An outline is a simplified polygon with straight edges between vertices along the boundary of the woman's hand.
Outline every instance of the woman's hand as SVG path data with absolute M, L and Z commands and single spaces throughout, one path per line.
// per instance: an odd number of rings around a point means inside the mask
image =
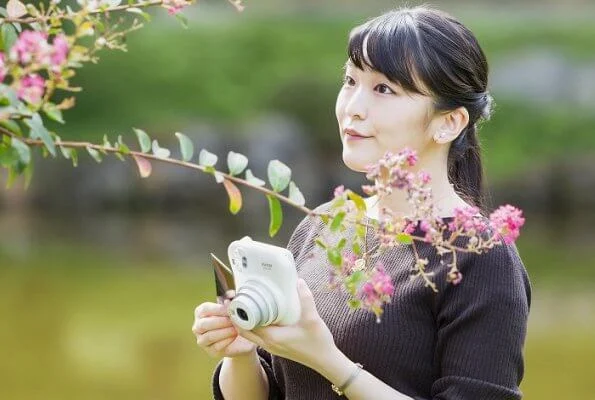
M 213 358 L 232 357 L 247 355 L 256 350 L 256 345 L 247 339 L 238 335 L 238 331 L 231 321 L 227 312 L 229 301 L 227 299 L 223 305 L 218 303 L 206 302 L 199 305 L 195 310 L 195 318 L 192 330 L 197 339 L 197 344 L 208 354 Z
M 251 332 L 237 328 L 240 335 L 251 342 L 256 344 L 272 354 L 295 361 L 314 369 L 319 365 L 323 364 L 326 356 L 336 349 L 332 334 L 318 313 L 314 301 L 313 296 L 304 280 L 300 278 L 297 285 L 301 308 L 301 313 L 299 321 L 292 325 L 281 326 L 277 325 L 255 328 Z

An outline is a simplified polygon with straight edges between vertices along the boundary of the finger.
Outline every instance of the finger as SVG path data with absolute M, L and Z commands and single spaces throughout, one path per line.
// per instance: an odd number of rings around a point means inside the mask
M 251 331 L 244 330 L 240 328 L 237 328 L 238 334 L 246 339 L 259 346 L 264 348 L 265 346 L 265 342 L 260 336 L 255 333 Z
M 236 329 L 233 327 L 229 327 L 227 328 L 218 329 L 205 332 L 204 334 L 198 335 L 197 340 L 197 344 L 203 347 L 207 347 L 221 340 L 231 337 L 235 338 L 237 335 Z
M 223 316 L 227 315 L 226 307 L 221 304 L 210 302 L 205 302 L 196 307 L 194 313 L 196 318 L 199 318 L 209 316 Z
M 212 316 L 208 317 L 198 318 L 193 325 L 192 330 L 194 334 L 202 334 L 206 332 L 211 330 L 224 328 L 229 327 L 233 325 L 229 317 Z
M 208 345 L 207 351 L 212 354 L 217 354 L 224 350 L 227 347 L 235 340 L 235 337 L 231 337 L 219 341 L 214 343 L 209 346 Z
M 306 283 L 302 278 L 299 278 L 297 284 L 297 289 L 301 307 L 303 312 L 305 316 L 310 316 L 313 314 L 317 314 L 317 311 L 313 295 Z

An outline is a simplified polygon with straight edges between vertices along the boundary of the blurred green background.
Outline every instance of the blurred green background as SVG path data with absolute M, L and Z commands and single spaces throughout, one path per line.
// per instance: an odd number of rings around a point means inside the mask
M 18 186 L 0 191 L 0 399 L 210 399 L 210 378 L 215 362 L 200 351 L 190 330 L 195 306 L 214 297 L 208 252 L 224 255 L 228 242 L 244 235 L 284 246 L 301 214 L 285 207 L 285 224 L 277 237 L 270 239 L 265 198 L 245 192 L 245 209 L 235 217 L 228 214 L 224 191 L 210 177 L 155 165 L 153 177 L 141 181 L 132 163 L 107 160 L 98 166 L 81 154 L 81 165 L 75 169 L 64 160 L 36 160 L 36 171 L 28 192 Z M 135 142 L 131 127 L 142 128 L 175 150 L 174 131 L 180 131 L 221 157 L 221 166 L 229 149 L 248 154 L 255 175 L 264 177 L 268 160 L 277 158 L 289 164 L 310 208 L 327 200 L 339 182 L 355 189 L 364 181 L 342 165 L 333 107 L 344 64 L 347 33 L 351 27 L 399 3 L 384 1 L 293 1 L 246 3 L 246 11 L 238 15 L 225 1 L 203 1 L 188 10 L 189 30 L 185 30 L 163 10 L 153 10 L 154 21 L 128 38 L 129 53 L 102 52 L 100 63 L 82 68 L 74 81 L 85 90 L 76 96 L 78 106 L 65 114 L 66 126 L 52 126 L 64 138 L 99 141 L 104 134 Z M 593 252 L 595 211 L 595 5 L 592 1 L 552 2 L 443 2 L 439 7 L 454 14 L 475 32 L 491 63 L 491 89 L 497 103 L 496 112 L 480 133 L 488 182 L 494 205 L 511 203 L 524 209 L 528 220 L 517 246 L 533 282 L 533 300 L 526 349 L 526 375 L 521 387 L 527 399 L 595 399 L 595 256 Z

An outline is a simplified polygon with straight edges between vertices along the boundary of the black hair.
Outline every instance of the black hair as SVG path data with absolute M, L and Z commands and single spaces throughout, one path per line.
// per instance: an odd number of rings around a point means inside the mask
M 487 212 L 480 144 L 477 137 L 478 124 L 490 117 L 493 97 L 487 92 L 488 74 L 488 65 L 485 55 L 473 33 L 448 13 L 423 6 L 413 8 L 403 8 L 387 12 L 352 29 L 349 36 L 348 57 L 354 65 L 363 71 L 364 65 L 383 74 L 389 79 L 399 84 L 407 91 L 431 96 L 434 100 L 434 108 L 436 112 L 449 111 L 464 106 L 469 114 L 469 122 L 450 146 L 448 157 L 448 178 L 461 197 L 480 209 L 483 215 Z

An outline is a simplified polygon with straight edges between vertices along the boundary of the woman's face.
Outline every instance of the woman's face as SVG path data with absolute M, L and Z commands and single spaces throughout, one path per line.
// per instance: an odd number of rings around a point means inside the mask
M 433 142 L 430 122 L 432 111 L 432 99 L 428 96 L 407 92 L 384 75 L 365 66 L 365 70 L 360 70 L 349 60 L 346 65 L 344 81 L 338 95 L 335 109 L 341 139 L 343 146 L 343 160 L 346 166 L 355 171 L 365 172 L 367 165 L 377 162 L 388 150 L 395 153 L 407 147 L 416 151 L 421 159 L 427 146 Z M 354 132 L 365 137 L 353 136 Z

